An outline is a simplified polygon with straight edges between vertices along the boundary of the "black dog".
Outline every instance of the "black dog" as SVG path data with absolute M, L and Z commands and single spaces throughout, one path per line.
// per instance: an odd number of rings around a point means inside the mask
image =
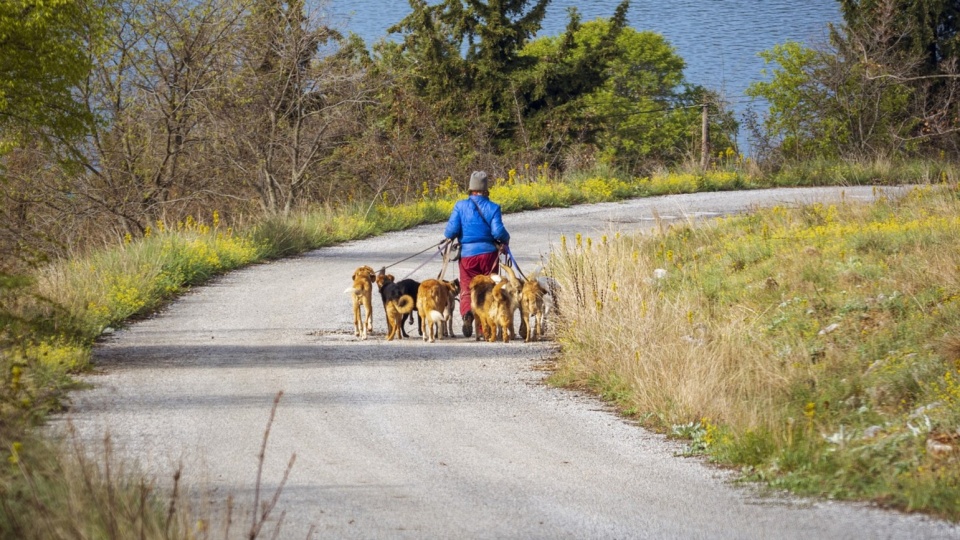
M 399 291 L 399 295 L 410 295 L 414 301 L 414 306 L 416 306 L 417 294 L 419 288 L 420 282 L 410 279 L 405 279 L 395 283 L 396 287 Z M 401 324 L 401 330 L 404 337 L 409 337 L 404 329 L 404 327 L 408 319 L 413 323 L 413 314 L 417 312 L 418 325 L 418 332 L 422 332 L 419 322 L 420 314 L 414 307 L 414 311 L 408 314 L 403 314 Z
M 420 283 L 412 279 L 405 279 L 398 282 L 394 282 L 394 277 L 389 274 L 380 274 L 377 278 L 378 289 L 385 306 L 388 301 L 399 299 L 402 295 L 408 295 L 412 297 L 416 306 L 417 293 L 419 288 Z M 400 327 L 403 337 L 409 337 L 405 329 L 408 318 L 413 322 L 412 312 L 408 314 L 403 314 Z M 413 312 L 417 312 L 418 318 L 418 322 L 420 316 L 415 307 Z

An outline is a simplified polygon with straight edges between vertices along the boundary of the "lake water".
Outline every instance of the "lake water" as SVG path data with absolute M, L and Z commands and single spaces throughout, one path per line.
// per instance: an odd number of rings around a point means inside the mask
M 720 92 L 730 103 L 739 121 L 750 103 L 743 93 L 750 83 L 762 79 L 763 62 L 756 54 L 786 41 L 797 41 L 811 45 L 826 41 L 827 24 L 842 22 L 838 2 L 833 0 L 634 0 L 628 12 L 629 25 L 638 30 L 651 30 L 661 34 L 668 40 L 687 64 L 685 74 L 687 81 Z M 369 44 L 386 36 L 386 29 L 400 20 L 411 11 L 407 0 L 330 0 L 328 7 L 332 22 L 339 28 L 357 33 Z M 588 1 L 554 0 L 549 6 L 540 36 L 561 34 L 568 20 L 567 7 L 576 6 L 584 21 L 611 16 L 618 3 L 613 0 L 592 0 Z M 741 132 L 741 151 L 747 149 Z M 763 105 L 754 105 L 754 109 L 763 110 Z

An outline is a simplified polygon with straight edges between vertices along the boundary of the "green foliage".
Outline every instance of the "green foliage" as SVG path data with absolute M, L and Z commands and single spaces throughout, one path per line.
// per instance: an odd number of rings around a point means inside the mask
M 380 68 L 408 89 L 394 88 L 389 91 L 391 123 L 428 132 L 439 124 L 449 137 L 460 142 L 458 159 L 471 161 L 490 152 L 537 161 L 564 161 L 571 170 L 596 164 L 617 167 L 635 173 L 654 169 L 657 165 L 677 163 L 689 154 L 700 118 L 700 103 L 708 97 L 703 89 L 686 86 L 683 77 L 684 62 L 660 34 L 639 32 L 626 26 L 627 1 L 620 3 L 611 18 L 581 23 L 577 9 L 570 9 L 568 25 L 563 35 L 530 40 L 542 17 L 542 1 L 526 11 L 525 2 L 470 2 L 451 0 L 433 5 L 415 1 L 413 13 L 390 30 L 404 34 L 403 44 L 382 43 L 378 47 Z M 714 144 L 720 147 L 732 146 L 732 117 L 722 112 L 714 115 Z M 425 108 L 431 110 L 435 120 L 421 129 L 418 124 Z
M 702 91 L 686 89 L 683 77 L 684 62 L 661 35 L 651 32 L 640 32 L 628 27 L 620 27 L 615 19 L 570 24 L 564 36 L 539 38 L 523 49 L 522 55 L 530 59 L 531 68 L 524 72 L 519 84 L 526 90 L 529 107 L 528 137 L 542 145 L 551 139 L 566 144 L 574 140 L 596 145 L 600 162 L 633 170 L 656 163 L 677 163 L 691 147 L 691 127 L 699 124 L 700 112 L 696 102 L 703 98 Z
M 388 99 L 394 100 L 387 117 L 392 124 L 412 128 L 427 108 L 436 119 L 422 131 L 441 125 L 448 137 L 460 141 L 459 159 L 471 161 L 491 151 L 539 161 L 554 161 L 563 154 L 582 154 L 584 161 L 620 167 L 633 172 L 652 169 L 655 164 L 679 162 L 691 149 L 692 128 L 700 122 L 698 103 L 707 97 L 702 89 L 686 87 L 682 74 L 684 63 L 662 37 L 652 32 L 638 32 L 626 26 L 627 1 L 621 2 L 611 18 L 581 24 L 578 12 L 572 8 L 564 35 L 530 40 L 543 16 L 544 1 L 526 9 L 527 2 L 468 2 L 450 0 L 432 5 L 414 1 L 412 14 L 390 30 L 403 34 L 403 44 L 379 43 L 379 68 L 402 86 L 389 90 Z M 731 146 L 729 115 L 718 114 L 715 121 L 716 145 Z M 567 160 L 573 170 L 582 164 L 579 157 Z
M 29 134 L 38 135 L 55 140 L 77 137 L 85 132 L 91 118 L 75 98 L 74 91 L 85 79 L 92 66 L 87 52 L 98 31 L 99 14 L 89 3 L 70 0 L 6 0 L 0 4 L 0 156 Z
M 905 115 L 913 92 L 908 86 L 874 77 L 865 66 L 855 60 L 808 48 L 794 42 L 789 42 L 759 54 L 769 64 L 776 64 L 769 81 L 759 81 L 748 87 L 747 94 L 769 102 L 769 112 L 765 121 L 766 135 L 777 140 L 776 146 L 784 156 L 792 160 L 816 158 L 829 159 L 854 156 L 859 158 L 889 155 L 902 144 L 916 124 Z
M 762 159 L 778 164 L 780 160 L 829 159 L 867 159 L 957 155 L 956 94 L 960 85 L 955 74 L 958 57 L 958 17 L 960 6 L 950 0 L 908 0 L 841 1 L 845 25 L 830 28 L 830 45 L 812 49 L 793 43 L 785 43 L 761 54 L 768 65 L 775 65 L 769 80 L 753 83 L 747 93 L 770 104 L 762 129 L 755 125 L 754 134 Z
M 766 100 L 768 104 L 768 116 L 765 125 L 768 134 L 781 140 L 779 146 L 785 154 L 791 157 L 808 157 L 820 151 L 827 153 L 822 157 L 834 157 L 839 142 L 845 138 L 844 133 L 828 133 L 827 120 L 817 107 L 826 97 L 828 90 L 818 85 L 811 73 L 820 55 L 815 51 L 795 42 L 789 42 L 760 53 L 766 63 L 778 65 L 770 74 L 770 81 L 757 81 L 746 90 L 748 95 Z
M 402 54 L 404 63 L 413 68 L 412 80 L 418 92 L 432 102 L 445 104 L 447 113 L 479 111 L 490 121 L 509 111 L 505 100 L 512 76 L 519 66 L 517 53 L 539 28 L 549 0 L 537 0 L 532 7 L 528 0 L 499 0 L 481 1 L 447 0 L 429 6 L 424 0 L 415 0 L 411 2 L 412 13 L 388 31 L 403 34 Z

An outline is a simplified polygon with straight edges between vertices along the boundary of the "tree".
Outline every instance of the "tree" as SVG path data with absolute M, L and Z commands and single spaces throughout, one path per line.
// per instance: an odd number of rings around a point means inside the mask
M 960 123 L 957 119 L 960 114 L 960 42 L 960 3 L 956 0 L 868 0 L 857 2 L 848 0 L 841 2 L 846 26 L 831 29 L 831 41 L 836 48 L 837 54 L 848 65 L 857 64 L 868 87 L 885 86 L 898 86 L 901 93 L 909 94 L 909 104 L 901 110 L 910 116 L 902 122 L 903 128 L 892 136 L 898 143 L 911 152 L 939 153 L 943 149 L 956 156 L 960 150 Z
M 920 74 L 928 75 L 940 72 L 943 66 L 954 61 L 960 53 L 960 3 L 956 0 L 840 0 L 841 10 L 846 26 L 846 34 L 865 37 L 873 34 L 871 42 L 878 49 L 895 49 L 902 53 L 921 58 Z
M 580 23 L 575 9 L 571 13 L 570 23 L 564 35 L 536 39 L 521 52 L 526 57 L 537 60 L 519 80 L 527 101 L 526 142 L 538 145 L 544 152 L 554 155 L 563 147 L 580 146 L 605 163 L 631 171 L 679 161 L 689 151 L 693 137 L 692 127 L 700 125 L 700 103 L 706 94 L 704 90 L 687 85 L 683 76 L 684 62 L 662 36 L 653 32 L 641 32 L 625 26 L 625 3 L 613 18 Z M 730 144 L 730 128 L 714 130 L 720 140 Z M 725 116 L 717 115 L 714 121 L 717 128 Z
M 205 207 L 203 200 L 209 197 L 216 175 L 209 174 L 207 153 L 203 152 L 213 135 L 210 131 L 215 91 L 228 83 L 232 70 L 230 63 L 243 10 L 241 4 L 220 0 L 125 0 L 115 3 L 105 0 L 113 9 L 107 10 L 105 46 L 97 56 L 92 76 L 83 92 L 89 110 L 98 120 L 84 146 L 76 149 L 75 155 L 85 165 L 85 173 L 74 175 L 69 192 L 78 205 L 86 204 L 90 211 L 104 217 L 109 216 L 121 233 L 142 234 L 148 226 L 161 217 L 180 218 Z
M 98 10 L 86 3 L 69 0 L 7 0 L 0 3 L 0 256 L 0 290 L 18 281 L 7 274 L 22 271 L 23 266 L 43 261 L 44 251 L 35 246 L 48 240 L 38 227 L 39 220 L 32 210 L 44 201 L 35 186 L 58 165 L 48 158 L 50 148 L 83 137 L 93 120 L 78 98 L 77 90 L 86 79 L 92 64 L 87 51 L 96 45 L 100 31 Z
M 0 4 L 0 156 L 30 134 L 55 141 L 79 136 L 84 133 L 91 119 L 76 98 L 75 90 L 85 79 L 92 65 L 87 52 L 98 36 L 99 12 L 87 3 L 70 0 L 6 0 Z
M 353 48 L 340 47 L 343 37 L 311 15 L 302 0 L 288 1 L 264 0 L 255 3 L 245 23 L 244 39 L 239 70 L 233 84 L 226 88 L 221 98 L 224 104 L 218 122 L 220 134 L 218 145 L 244 183 L 254 189 L 264 212 L 286 214 L 310 195 L 312 200 L 322 200 L 330 195 L 320 181 L 329 175 L 333 166 L 329 159 L 346 138 L 359 130 L 356 113 L 368 102 L 367 91 L 362 84 L 362 73 L 357 67 Z
M 811 48 L 794 43 L 780 45 L 762 55 L 769 64 L 775 65 L 770 80 L 754 83 L 747 94 L 765 99 L 770 105 L 763 129 L 756 134 L 761 146 L 790 159 L 817 157 L 866 159 L 914 154 L 935 154 L 948 149 L 955 157 L 958 151 L 960 75 L 953 45 L 955 32 L 940 27 L 934 34 L 940 39 L 922 40 L 930 9 L 936 2 L 903 3 L 899 0 L 872 0 L 868 2 L 844 2 L 844 15 L 850 20 L 846 26 L 831 28 L 831 45 Z M 956 24 L 951 15 L 946 21 Z
M 394 61 L 396 69 L 407 70 L 411 75 L 400 80 L 411 80 L 413 90 L 428 102 L 436 105 L 440 116 L 450 120 L 449 130 L 469 130 L 462 118 L 485 126 L 486 134 L 480 133 L 475 145 L 489 139 L 510 140 L 514 126 L 512 80 L 517 72 L 526 66 L 526 60 L 518 53 L 540 28 L 549 0 L 536 0 L 531 7 L 529 0 L 447 0 L 430 6 L 423 0 L 411 0 L 412 13 L 388 31 L 403 35 L 402 44 L 395 50 L 386 49 L 383 57 Z

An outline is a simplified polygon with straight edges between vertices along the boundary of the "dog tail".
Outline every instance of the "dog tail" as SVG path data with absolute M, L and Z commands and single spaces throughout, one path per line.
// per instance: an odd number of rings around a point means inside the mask
M 407 314 L 413 311 L 414 307 L 415 307 L 413 298 L 409 295 L 403 295 L 396 301 L 397 311 L 401 314 Z
M 440 312 L 435 310 L 431 310 L 429 314 L 429 321 L 432 323 L 436 323 L 443 322 L 447 320 L 447 316 Z
M 519 288 L 520 283 L 512 267 L 508 264 L 509 265 L 501 265 L 505 270 L 509 276 L 509 282 L 513 284 Z
M 359 290 L 354 287 L 350 287 L 346 289 L 345 288 L 344 293 L 349 294 L 354 294 L 354 295 L 358 294 Z

